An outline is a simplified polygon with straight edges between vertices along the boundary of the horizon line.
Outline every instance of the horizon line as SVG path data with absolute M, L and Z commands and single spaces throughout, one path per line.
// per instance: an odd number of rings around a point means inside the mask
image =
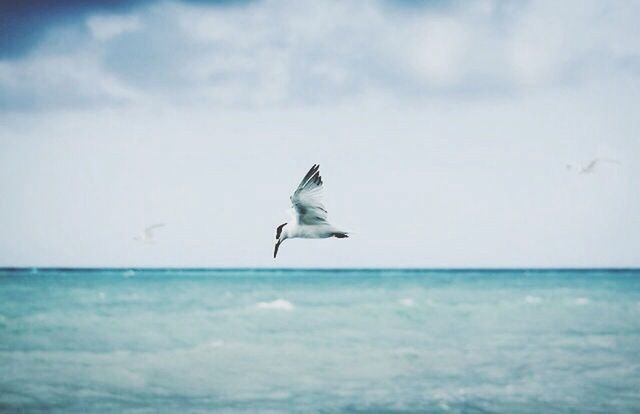
M 158 267 L 135 266 L 131 267 L 121 266 L 109 266 L 103 267 L 93 266 L 0 266 L 0 271 L 12 271 L 16 272 L 25 271 L 69 271 L 73 272 L 88 271 L 157 271 L 161 270 L 166 271 L 464 271 L 468 272 L 479 271 L 640 271 L 640 267 L 193 267 L 189 266 L 185 267 L 172 266 Z

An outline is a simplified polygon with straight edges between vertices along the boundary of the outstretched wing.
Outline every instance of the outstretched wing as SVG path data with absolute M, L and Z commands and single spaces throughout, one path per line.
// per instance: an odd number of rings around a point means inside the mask
M 599 159 L 593 159 L 585 166 L 584 170 L 585 172 L 592 171 L 600 161 Z
M 322 203 L 322 187 L 323 183 L 319 171 L 319 165 L 314 165 L 304 177 L 291 197 L 291 202 L 296 214 L 296 219 L 299 224 L 310 225 L 325 224 L 327 219 L 327 212 Z
M 159 223 L 147 227 L 145 228 L 144 233 L 147 238 L 152 238 L 154 233 L 156 229 L 164 227 L 166 225 L 163 223 Z

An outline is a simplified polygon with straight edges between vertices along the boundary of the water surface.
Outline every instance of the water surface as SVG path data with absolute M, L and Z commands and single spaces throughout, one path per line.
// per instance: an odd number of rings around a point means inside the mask
M 570 413 L 640 413 L 640 271 L 576 271 L 262 270 L 212 270 L 188 271 L 155 269 L 95 271 L 43 270 L 0 271 L 0 412 L 240 412 L 297 412 Z

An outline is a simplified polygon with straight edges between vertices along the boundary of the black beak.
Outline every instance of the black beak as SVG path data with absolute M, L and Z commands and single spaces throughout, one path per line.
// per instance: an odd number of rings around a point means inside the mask
M 281 244 L 281 241 L 278 241 L 275 246 L 274 253 L 274 259 L 276 258 L 280 244 Z

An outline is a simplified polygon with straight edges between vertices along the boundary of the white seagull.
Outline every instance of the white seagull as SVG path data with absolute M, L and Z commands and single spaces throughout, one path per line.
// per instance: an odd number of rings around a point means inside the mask
M 163 223 L 159 223 L 147 227 L 141 232 L 139 236 L 134 237 L 134 240 L 146 243 L 154 243 L 155 241 L 154 234 L 156 229 L 158 229 L 163 227 L 166 225 Z
M 274 259 L 276 258 L 280 244 L 286 239 L 295 238 L 328 238 L 333 237 L 340 238 L 344 238 L 348 237 L 348 233 L 333 226 L 327 220 L 327 212 L 322 203 L 322 188 L 323 183 L 319 171 L 319 165 L 314 164 L 307 174 L 306 174 L 293 194 L 290 198 L 293 209 L 293 221 L 279 225 L 276 230 L 276 241 L 274 252 Z
M 616 160 L 604 158 L 596 158 L 582 165 L 576 164 L 567 164 L 566 166 L 568 170 L 576 169 L 579 174 L 589 174 L 594 173 L 597 165 L 604 162 L 616 164 L 620 164 L 620 162 Z

